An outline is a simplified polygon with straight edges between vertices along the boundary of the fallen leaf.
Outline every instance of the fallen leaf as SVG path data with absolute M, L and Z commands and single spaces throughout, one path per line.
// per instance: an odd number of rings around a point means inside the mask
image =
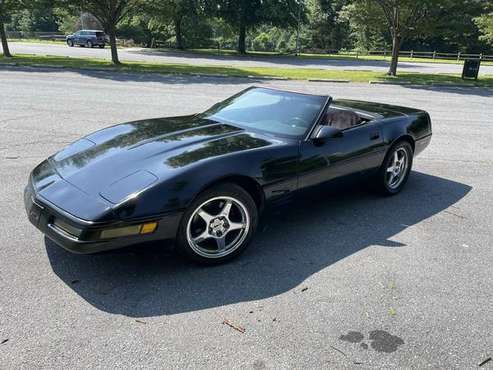
M 308 290 L 308 287 L 304 287 L 306 288 L 302 288 L 301 291 L 302 292 L 304 292 Z
M 135 321 L 138 323 L 142 324 L 146 324 L 146 322 L 141 320 L 136 319 Z
M 2 339 L 1 344 L 4 344 L 10 340 L 8 338 L 3 340 Z

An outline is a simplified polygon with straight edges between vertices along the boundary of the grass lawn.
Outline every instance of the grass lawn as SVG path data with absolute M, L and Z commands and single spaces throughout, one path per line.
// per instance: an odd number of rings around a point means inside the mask
M 474 86 L 493 87 L 493 76 L 483 76 L 479 81 L 463 81 L 459 75 L 439 75 L 412 73 L 402 73 L 394 79 L 380 72 L 364 71 L 350 71 L 296 68 L 256 67 L 237 67 L 202 65 L 203 66 L 180 64 L 163 64 L 139 62 L 127 62 L 118 66 L 114 66 L 108 61 L 100 59 L 77 58 L 50 56 L 16 55 L 12 58 L 6 58 L 0 54 L 0 65 L 11 63 L 27 66 L 31 65 L 42 66 L 55 66 L 78 69 L 82 68 L 87 69 L 95 68 L 126 72 L 139 72 L 171 74 L 196 74 L 221 75 L 235 77 L 273 77 L 299 80 L 318 79 L 345 80 L 352 82 L 367 82 L 372 81 L 402 83 L 408 83 L 424 85 L 429 84 L 457 84 L 465 86 Z
M 350 54 L 346 55 L 334 54 L 319 54 L 301 53 L 298 58 L 305 59 L 327 59 L 350 60 L 388 61 L 390 62 L 391 58 L 390 55 L 386 57 L 379 55 L 362 55 Z M 189 51 L 201 54 L 246 57 L 250 56 L 259 57 L 278 57 L 295 56 L 292 54 L 285 54 L 274 52 L 267 52 L 249 51 L 247 55 L 242 55 L 234 50 L 221 50 L 219 54 L 217 49 L 190 49 Z M 399 61 L 404 62 L 427 63 L 454 64 L 458 64 L 462 65 L 464 61 L 457 62 L 457 60 L 451 59 L 412 58 L 408 57 L 400 57 Z M 493 62 L 489 61 L 483 61 L 482 65 L 493 65 Z

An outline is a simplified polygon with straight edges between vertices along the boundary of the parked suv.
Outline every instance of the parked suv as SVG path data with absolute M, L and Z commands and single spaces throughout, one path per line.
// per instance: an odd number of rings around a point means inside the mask
M 105 34 L 103 31 L 93 30 L 80 30 L 73 34 L 66 37 L 66 41 L 68 46 L 72 47 L 76 45 L 84 46 L 90 48 L 95 46 L 99 46 L 100 48 L 104 48 L 106 44 L 107 39 Z

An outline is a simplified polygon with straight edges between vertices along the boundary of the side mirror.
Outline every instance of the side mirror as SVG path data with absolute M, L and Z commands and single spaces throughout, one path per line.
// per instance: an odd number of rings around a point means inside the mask
M 342 137 L 343 136 L 343 132 L 339 129 L 331 126 L 324 125 L 319 128 L 319 129 L 314 138 L 317 141 L 322 142 L 327 139 Z

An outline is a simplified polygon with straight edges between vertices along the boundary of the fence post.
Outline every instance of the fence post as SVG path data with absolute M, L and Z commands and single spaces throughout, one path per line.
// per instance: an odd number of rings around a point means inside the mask
M 434 51 L 433 54 L 433 59 L 436 59 L 436 51 Z
M 483 58 L 483 53 L 480 53 L 479 57 L 481 61 Z
M 414 50 L 411 50 L 410 57 L 412 60 L 414 57 Z
M 461 57 L 461 53 L 459 50 L 457 57 L 457 61 L 459 64 Z

